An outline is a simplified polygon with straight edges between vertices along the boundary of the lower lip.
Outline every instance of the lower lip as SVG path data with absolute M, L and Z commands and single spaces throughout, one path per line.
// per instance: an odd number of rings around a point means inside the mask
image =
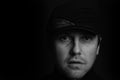
M 81 69 L 81 66 L 84 64 L 69 64 L 68 66 L 70 69 L 77 70 Z

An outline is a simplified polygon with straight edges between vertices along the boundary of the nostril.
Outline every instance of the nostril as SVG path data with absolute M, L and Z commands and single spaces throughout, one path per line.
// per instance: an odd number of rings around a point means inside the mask
M 80 55 L 81 54 L 80 50 L 73 48 L 72 50 L 71 48 L 70 54 L 71 56 Z

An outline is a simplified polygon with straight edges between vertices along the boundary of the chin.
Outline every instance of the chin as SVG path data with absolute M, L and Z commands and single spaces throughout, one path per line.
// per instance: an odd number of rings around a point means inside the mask
M 86 72 L 85 72 L 81 70 L 72 70 L 71 72 L 70 70 L 69 76 L 72 78 L 82 78 L 84 76 Z
M 69 78 L 81 78 L 88 72 L 85 70 L 73 70 L 69 69 L 65 71 L 66 73 Z

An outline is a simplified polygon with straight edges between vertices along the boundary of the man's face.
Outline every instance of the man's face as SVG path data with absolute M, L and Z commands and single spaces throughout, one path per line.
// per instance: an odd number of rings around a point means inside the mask
M 91 33 L 83 32 L 65 32 L 61 34 L 57 34 L 59 35 L 55 38 L 55 52 L 57 56 L 57 61 L 58 59 L 59 67 L 66 73 L 68 77 L 73 78 L 79 78 L 83 77 L 86 73 L 92 66 L 95 60 L 96 56 L 97 55 L 99 50 L 98 41 L 98 36 Z

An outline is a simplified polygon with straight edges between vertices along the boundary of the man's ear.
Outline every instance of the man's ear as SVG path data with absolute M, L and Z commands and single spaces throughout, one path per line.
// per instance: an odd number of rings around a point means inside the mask
M 98 55 L 99 53 L 100 45 L 98 45 L 97 52 L 96 54 Z
M 99 54 L 100 44 L 100 43 L 102 39 L 100 36 L 98 45 L 97 50 L 97 54 L 96 52 L 97 56 Z

